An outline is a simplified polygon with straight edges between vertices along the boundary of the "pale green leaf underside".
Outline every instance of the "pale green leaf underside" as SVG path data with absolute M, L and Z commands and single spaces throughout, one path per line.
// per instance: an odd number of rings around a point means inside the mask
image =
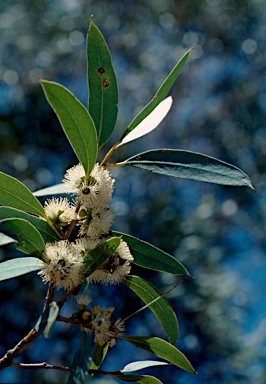
M 49 306 L 43 313 L 38 320 L 34 328 L 37 332 L 41 334 L 46 338 L 48 338 L 51 332 L 53 326 L 56 320 L 57 316 L 59 312 L 59 308 L 56 302 L 52 302 Z
M 0 246 L 6 245 L 12 243 L 17 242 L 16 240 L 2 233 L 0 233 Z
M 15 235 L 18 242 L 17 248 L 21 251 L 27 254 L 34 255 L 41 257 L 41 253 L 45 250 L 45 245 L 42 237 L 37 229 L 29 222 L 24 219 L 18 218 L 12 218 L 6 219 L 1 221 L 0 226 L 1 230 L 11 235 Z
M 120 142 L 148 116 L 157 106 L 167 95 L 179 75 L 187 60 L 190 50 L 180 59 L 180 60 L 173 69 L 164 81 L 152 99 L 144 108 L 133 120 L 129 125 L 126 131 L 121 138 L 119 142 Z
M 80 344 L 74 355 L 71 365 L 71 370 L 70 375 L 68 379 L 67 384 L 83 384 L 85 378 L 88 374 L 92 360 L 92 352 L 93 354 L 92 344 L 90 339 L 85 331 L 81 331 Z
M 108 259 L 115 251 L 119 245 L 121 240 L 117 237 L 113 237 L 113 238 L 107 240 L 106 242 L 102 243 L 95 248 L 87 254 L 84 258 L 84 266 L 85 270 L 84 275 L 86 277 L 90 275 Z
M 44 208 L 36 198 L 25 185 L 16 179 L 4 173 L 0 172 L 0 204 L 15 208 L 20 210 L 34 214 L 40 216 L 45 217 Z
M 45 242 L 51 242 L 58 241 L 58 237 L 56 234 L 48 224 L 45 220 L 35 216 L 33 216 L 27 213 L 13 208 L 5 207 L 0 207 L 0 221 L 4 219 L 11 218 L 19 218 L 24 219 L 32 224 L 39 232 L 41 236 Z
M 157 366 L 168 365 L 168 363 L 164 362 L 157 361 L 151 360 L 147 360 L 145 361 L 136 361 L 126 365 L 126 366 L 120 371 L 124 373 L 127 372 L 134 372 L 139 370 L 144 369 L 148 367 Z
M 245 173 L 238 168 L 232 165 L 212 157 L 194 152 L 182 150 L 168 149 L 157 149 L 138 154 L 124 161 L 121 165 L 128 165 L 147 170 L 151 172 L 174 177 L 206 182 L 224 185 L 237 186 L 245 186 L 253 189 L 250 179 Z
M 191 276 L 188 272 L 185 267 L 172 256 L 163 251 L 156 247 L 144 241 L 127 234 L 115 231 L 111 231 L 114 236 L 122 236 L 123 240 L 127 243 L 134 258 L 133 263 L 143 267 L 163 272 L 179 275 L 186 275 Z
M 66 193 L 65 188 L 65 187 L 64 183 L 60 183 L 49 187 L 38 190 L 34 192 L 33 193 L 34 196 L 40 197 L 44 196 L 55 195 L 59 194 L 62 195 Z
M 61 85 L 53 82 L 42 80 L 41 83 L 47 100 L 55 112 L 68 139 L 74 151 L 84 168 L 86 176 L 89 175 L 95 163 L 97 155 L 97 140 L 95 127 L 92 119 L 87 110 L 76 98 L 70 91 Z
M 156 337 L 132 336 L 125 337 L 121 337 L 125 340 L 136 346 L 165 360 L 170 362 L 180 368 L 188 372 L 192 373 L 196 373 L 196 372 L 188 360 L 183 353 L 176 348 L 176 347 L 161 339 Z
M 106 143 L 113 131 L 116 122 L 117 114 L 118 94 L 116 76 L 113 68 L 111 56 L 109 50 L 102 34 L 92 21 L 91 22 L 87 38 L 88 77 L 89 95 L 89 112 L 95 124 L 98 137 L 99 147 Z
M 172 308 L 168 302 L 164 297 L 160 297 L 161 293 L 150 283 L 144 279 L 138 276 L 127 276 L 124 280 L 125 284 L 137 294 L 147 305 L 150 303 L 149 307 L 159 321 L 171 343 L 173 344 L 177 341 L 178 337 L 178 324 L 176 316 Z M 156 298 L 157 300 L 153 302 Z
M 21 258 L 17 258 L 0 263 L 0 281 L 6 280 L 35 271 L 40 270 L 42 266 L 38 263 L 38 259 L 33 257 L 25 257 Z

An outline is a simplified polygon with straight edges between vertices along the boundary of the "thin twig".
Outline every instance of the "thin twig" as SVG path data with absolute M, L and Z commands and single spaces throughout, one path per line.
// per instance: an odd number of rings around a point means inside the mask
M 48 289 L 44 304 L 44 311 L 48 308 L 52 301 L 54 293 L 55 287 L 55 283 L 50 283 L 49 285 L 49 289 Z

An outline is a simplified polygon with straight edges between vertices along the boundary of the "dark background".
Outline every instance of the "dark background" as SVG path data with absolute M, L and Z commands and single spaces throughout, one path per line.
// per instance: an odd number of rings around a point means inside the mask
M 179 320 L 180 336 L 176 346 L 185 353 L 198 372 L 195 376 L 173 367 L 157 368 L 144 372 L 157 375 L 166 384 L 199 383 L 266 383 L 265 362 L 266 335 L 265 270 L 265 214 L 266 210 L 265 177 L 266 133 L 265 127 L 266 97 L 265 65 L 266 5 L 264 0 L 191 0 L 181 1 L 168 0 L 138 1 L 118 0 L 106 1 L 64 0 L 53 1 L 7 0 L 0 3 L 0 141 L 0 170 L 17 178 L 33 190 L 61 182 L 65 170 L 77 162 L 56 118 L 45 100 L 37 76 L 64 84 L 87 106 L 85 40 L 91 14 L 105 37 L 111 51 L 119 88 L 119 113 L 116 131 L 100 155 L 100 160 L 115 140 L 119 138 L 135 115 L 151 98 L 165 77 L 188 48 L 193 47 L 188 63 L 171 91 L 174 103 L 168 116 L 155 132 L 120 149 L 114 159 L 122 160 L 138 152 L 158 147 L 188 149 L 210 155 L 238 166 L 250 175 L 257 194 L 244 188 L 225 187 L 170 178 L 131 168 L 114 168 L 113 175 L 116 179 L 113 206 L 116 213 L 114 228 L 148 241 L 173 255 L 186 266 L 195 279 L 185 281 L 168 296 Z M 33 273 L 1 283 L 0 351 L 2 355 L 28 333 L 39 317 L 46 289 L 37 275 Z M 50 339 L 39 339 L 15 361 L 69 365 L 78 342 L 78 329 L 57 323 Z M 116 306 L 116 317 L 126 317 L 142 305 L 124 285 L 114 286 L 93 286 L 91 294 L 95 305 Z M 50 371 L 25 371 L 9 368 L 0 373 L 0 381 L 10 383 L 65 383 L 67 374 Z M 121 370 L 126 363 L 153 357 L 119 340 L 104 363 L 103 370 Z M 127 334 L 164 336 L 157 321 L 148 309 L 127 322 Z M 179 280 L 174 276 L 133 269 L 149 280 L 162 291 L 166 291 Z M 12 244 L 1 248 L 1 261 L 18 256 Z M 96 384 L 113 383 L 114 379 L 92 379 Z M 75 308 L 73 299 L 64 311 L 69 316 Z

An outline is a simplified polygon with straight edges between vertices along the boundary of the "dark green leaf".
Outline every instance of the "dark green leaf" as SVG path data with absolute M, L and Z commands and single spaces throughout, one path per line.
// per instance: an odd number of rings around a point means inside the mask
M 0 246 L 2 246 L 8 244 L 13 243 L 15 242 L 16 244 L 16 240 L 2 233 L 0 233 Z
M 62 195 L 66 193 L 65 190 L 65 185 L 62 183 L 38 190 L 34 192 L 33 191 L 33 195 L 39 197 L 51 195 L 55 195 L 59 194 Z
M 173 69 L 164 81 L 152 99 L 144 108 L 134 119 L 129 125 L 126 131 L 121 138 L 120 141 L 121 142 L 125 136 L 126 136 L 146 118 L 167 95 L 174 83 L 179 75 L 187 60 L 190 50 L 180 59 L 180 60 Z
M 94 347 L 92 359 L 92 363 L 91 364 L 90 369 L 95 370 L 96 370 L 99 368 L 103 361 L 105 357 L 108 350 L 108 344 L 106 344 L 103 346 L 101 346 L 96 343 Z
M 86 176 L 89 175 L 95 163 L 97 155 L 97 140 L 95 127 L 91 117 L 86 109 L 75 97 L 71 92 L 61 85 L 56 83 L 42 80 L 41 83 L 47 100 L 57 115 L 63 129 L 73 149 L 84 168 Z
M 150 303 L 149 307 L 155 315 L 158 320 L 163 328 L 171 343 L 173 344 L 177 341 L 178 337 L 178 324 L 176 316 L 172 308 L 168 302 L 164 297 L 160 297 L 161 294 L 154 286 L 144 279 L 138 276 L 126 276 L 124 280 L 125 284 L 137 294 L 147 305 Z M 157 300 L 153 302 L 156 298 Z
M 42 268 L 41 264 L 38 264 L 38 259 L 33 257 L 26 257 L 22 258 L 17 258 L 0 263 L 0 281 L 9 279 L 22 275 L 26 274 L 33 271 L 39 270 Z
M 24 219 L 29 222 L 38 230 L 42 237 L 45 242 L 51 242 L 58 241 L 58 237 L 56 234 L 48 224 L 45 220 L 35 216 L 33 216 L 27 213 L 13 208 L 5 207 L 0 207 L 0 220 L 1 220 L 9 218 L 19 218 Z
M 32 224 L 24 219 L 16 218 L 6 219 L 0 222 L 0 227 L 3 232 L 8 232 L 8 234 L 15 235 L 18 242 L 17 248 L 21 251 L 25 253 L 35 255 L 41 258 L 41 253 L 44 251 L 45 247 L 44 241 L 39 232 Z
M 133 372 L 150 367 L 156 366 L 169 365 L 169 363 L 158 361 L 151 360 L 148 360 L 144 361 L 136 361 L 128 364 L 120 371 L 124 373 L 127 372 Z
M 85 331 L 81 331 L 80 345 L 74 355 L 71 365 L 71 372 L 67 384 L 82 384 L 85 378 L 88 374 L 92 360 L 92 356 L 93 350 L 91 341 Z
M 84 257 L 84 262 L 85 272 L 84 276 L 86 277 L 90 275 L 101 265 L 113 254 L 119 245 L 121 240 L 116 237 L 114 237 L 109 239 L 105 242 L 100 244 Z
M 122 336 L 123 339 L 129 342 L 137 347 L 142 349 L 157 356 L 157 357 L 162 358 L 170 362 L 180 368 L 192 373 L 196 373 L 196 372 L 190 363 L 187 359 L 182 352 L 180 352 L 177 348 L 163 340 L 159 338 L 153 337 L 132 336 L 124 337 Z
M 119 375 L 113 376 L 125 382 L 137 382 L 141 384 L 163 384 L 160 380 L 154 377 L 146 375 L 141 376 L 143 375 L 125 374 L 127 375 Z
M 88 32 L 87 41 L 88 74 L 89 98 L 89 111 L 95 124 L 98 136 L 99 147 L 106 143 L 113 131 L 116 122 L 117 114 L 118 93 L 115 73 L 113 67 L 110 53 L 103 36 L 99 30 L 92 21 Z
M 45 213 L 43 207 L 33 194 L 31 193 L 27 187 L 16 179 L 4 173 L 0 172 L 0 204 L 15 208 L 20 210 L 34 214 L 40 216 L 45 217 Z
M 138 382 L 138 383 L 143 384 L 163 384 L 160 380 L 156 378 L 151 376 L 145 375 L 146 376 L 142 376 L 142 377 Z
M 59 308 L 56 302 L 52 302 L 46 309 L 40 317 L 34 328 L 38 333 L 43 335 L 46 338 L 48 338 L 51 332 L 51 330 L 56 320 L 57 316 L 59 312 Z
M 127 243 L 134 258 L 133 263 L 146 268 L 178 275 L 190 275 L 184 266 L 180 263 L 173 257 L 165 252 L 150 244 L 146 242 L 136 238 L 130 235 L 122 233 L 116 231 L 112 231 L 113 236 L 122 236 L 123 240 Z
M 128 165 L 147 170 L 152 172 L 175 177 L 224 185 L 237 186 L 246 186 L 253 189 L 250 179 L 245 173 L 238 168 L 232 165 L 209 156 L 198 153 L 183 150 L 157 149 L 138 154 L 128 159 L 120 165 Z

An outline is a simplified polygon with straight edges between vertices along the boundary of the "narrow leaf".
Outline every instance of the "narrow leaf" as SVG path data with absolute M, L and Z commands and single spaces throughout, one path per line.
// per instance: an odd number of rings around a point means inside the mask
M 92 362 L 90 368 L 90 369 L 94 370 L 98 370 L 98 369 L 102 363 L 107 353 L 108 349 L 108 344 L 103 345 L 105 346 L 100 346 L 100 345 L 96 343 L 94 346 L 94 348 L 92 358 Z
M 181 351 L 180 351 L 174 346 L 159 338 L 155 337 L 130 336 L 126 337 L 120 337 L 127 341 L 139 348 L 144 350 L 168 361 L 180 368 L 184 369 L 184 370 L 192 373 L 196 373 L 196 372 L 188 360 Z
M 16 240 L 2 233 L 0 233 L 0 246 L 6 245 L 11 243 L 16 242 Z
M 44 208 L 36 198 L 29 190 L 25 185 L 16 179 L 4 173 L 0 172 L 0 204 L 15 208 L 27 212 L 40 216 L 45 217 Z
M 88 374 L 92 360 L 92 355 L 93 351 L 91 341 L 85 331 L 81 331 L 80 345 L 74 355 L 71 365 L 71 372 L 67 382 L 67 384 L 82 384 L 85 378 Z
M 167 253 L 148 243 L 144 241 L 127 234 L 121 233 L 116 231 L 112 231 L 113 236 L 122 236 L 123 239 L 128 245 L 134 258 L 133 263 L 146 268 L 178 275 L 186 275 L 191 276 L 188 272 L 185 267 L 172 256 Z
M 143 384 L 163 384 L 160 380 L 152 376 L 146 375 L 144 375 L 138 382 L 138 383 Z
M 117 114 L 118 93 L 115 73 L 113 67 L 110 53 L 103 36 L 92 20 L 89 29 L 87 39 L 88 76 L 89 96 L 89 111 L 96 127 L 98 137 L 99 147 L 106 143 L 113 131 L 116 122 Z
M 173 101 L 171 96 L 169 96 L 160 103 L 145 119 L 141 121 L 141 123 L 132 131 L 126 136 L 124 138 L 119 145 L 120 146 L 126 143 L 130 142 L 147 134 L 154 130 L 161 122 L 165 117 L 168 113 L 171 107 Z
M 51 242 L 58 241 L 58 237 L 56 234 L 48 224 L 45 220 L 35 216 L 33 216 L 27 213 L 13 208 L 5 207 L 0 207 L 0 220 L 11 218 L 19 218 L 24 219 L 33 225 L 39 232 L 45 242 Z
M 39 232 L 32 224 L 24 219 L 16 218 L 6 219 L 0 222 L 0 226 L 1 230 L 9 233 L 7 234 L 15 235 L 17 239 L 18 243 L 17 248 L 21 251 L 25 253 L 35 255 L 41 258 L 41 253 L 44 251 L 45 247 L 44 241 Z
M 85 272 L 84 276 L 86 277 L 90 275 L 112 255 L 120 244 L 120 238 L 114 237 L 110 239 L 109 239 L 105 242 L 100 244 L 84 257 L 84 262 Z
M 51 195 L 55 195 L 59 194 L 62 195 L 66 193 L 65 190 L 65 185 L 62 183 L 38 190 L 34 192 L 33 191 L 33 195 L 39 197 Z
M 178 337 L 178 324 L 176 316 L 172 308 L 168 302 L 164 297 L 160 297 L 161 293 L 150 283 L 141 277 L 132 275 L 125 277 L 124 282 L 127 286 L 135 292 L 147 305 L 150 303 L 149 307 L 156 317 L 160 323 L 169 339 L 169 341 L 173 344 L 177 341 Z M 153 302 L 156 298 L 157 300 Z
M 120 371 L 124 373 L 127 372 L 132 372 L 136 371 L 150 367 L 154 366 L 169 365 L 168 363 L 159 361 L 149 360 L 145 360 L 147 361 L 136 361 L 126 365 L 126 366 Z
M 40 317 L 34 328 L 37 332 L 41 334 L 46 338 L 48 338 L 51 332 L 53 326 L 56 320 L 57 316 L 59 312 L 59 308 L 56 302 L 52 302 L 49 306 L 43 313 Z
M 118 375 L 120 374 L 116 375 L 113 375 L 112 373 L 112 376 L 122 381 L 127 382 L 133 382 L 135 383 L 140 381 L 138 380 L 141 380 L 143 376 L 142 375 L 132 374 L 128 374 L 122 375 L 124 374 Z
M 81 164 L 83 165 L 87 177 L 89 175 L 95 163 L 97 155 L 97 140 L 95 127 L 91 117 L 86 109 L 75 97 L 71 92 L 61 85 L 54 82 L 40 80 L 47 100 L 55 112 L 68 139 Z
M 209 156 L 194 152 L 182 150 L 161 149 L 157 149 L 138 154 L 128 159 L 120 165 L 128 165 L 147 170 L 151 172 L 157 173 L 169 176 L 206 182 L 224 185 L 237 186 L 246 186 L 254 189 L 248 176 L 238 168 L 232 165 Z
M 43 267 L 38 263 L 38 259 L 33 257 L 25 257 L 23 258 L 17 258 L 0 263 L 0 281 L 1 281 L 13 278 L 22 275 L 26 274 L 33 271 L 39 270 Z
M 186 62 L 190 51 L 190 49 L 180 60 L 173 69 L 164 81 L 152 99 L 144 108 L 133 120 L 129 125 L 126 131 L 121 138 L 120 142 L 147 117 L 157 106 L 167 95 L 180 73 Z

